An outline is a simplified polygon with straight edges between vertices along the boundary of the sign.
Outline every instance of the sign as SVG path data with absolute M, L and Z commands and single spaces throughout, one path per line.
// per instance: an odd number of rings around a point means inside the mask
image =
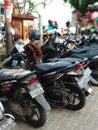
M 22 21 L 20 20 L 14 20 L 13 18 L 13 23 L 12 24 L 14 25 L 12 25 L 15 30 L 15 33 L 14 38 L 17 39 L 22 39 Z
M 7 22 L 11 22 L 11 11 L 12 13 L 11 8 L 11 0 L 5 0 L 5 4 L 4 2 L 5 8 L 5 19 Z

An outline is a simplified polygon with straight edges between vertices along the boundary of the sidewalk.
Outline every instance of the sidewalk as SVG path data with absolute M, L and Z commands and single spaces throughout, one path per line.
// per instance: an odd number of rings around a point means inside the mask
M 31 126 L 27 124 L 27 122 L 19 120 L 17 120 L 17 124 L 14 130 L 98 130 L 98 87 L 94 87 L 94 91 L 96 93 L 92 96 L 93 95 L 89 95 L 87 98 L 86 104 L 84 108 L 78 111 L 71 111 L 61 108 L 57 108 L 53 109 L 48 113 L 48 117 L 46 118 L 48 118 L 46 123 L 43 128 L 36 129 Z

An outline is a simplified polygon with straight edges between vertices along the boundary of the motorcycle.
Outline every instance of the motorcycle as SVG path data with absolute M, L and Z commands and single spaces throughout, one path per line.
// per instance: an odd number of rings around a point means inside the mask
M 92 71 L 92 73 L 91 74 L 94 79 L 98 81 L 98 70 L 97 72 L 98 68 L 98 51 L 97 47 L 98 48 L 97 44 L 92 44 L 89 46 L 90 45 L 80 46 L 77 44 L 76 45 L 76 40 L 75 40 L 68 38 L 62 43 L 60 43 L 56 42 L 55 44 L 54 40 L 49 39 L 45 44 L 45 45 L 42 46 L 43 56 L 42 62 L 43 60 L 43 62 L 47 62 L 49 60 L 47 59 L 54 58 L 52 59 L 57 58 L 57 59 L 59 58 L 63 58 L 63 59 L 67 57 L 68 58 L 76 58 L 77 61 L 77 57 L 79 59 L 86 58 L 84 57 L 88 58 L 89 63 L 89 67 Z M 74 44 L 74 48 L 70 49 L 69 47 L 69 43 L 70 44 L 72 43 Z M 97 83 L 94 83 L 94 85 L 97 85 Z
M 25 118 L 29 124 L 30 124 L 34 127 L 39 128 L 37 127 L 41 127 L 46 123 L 47 117 L 46 110 L 50 110 L 51 108 L 50 106 L 43 95 L 44 91 L 41 85 L 38 80 L 36 75 L 32 72 L 27 70 L 27 71 L 23 69 L 10 69 L 4 68 L 0 70 L 0 98 L 3 103 L 4 103 L 5 109 L 6 111 L 10 111 L 16 114 L 21 117 Z
M 5 130 L 9 129 L 8 130 L 14 129 L 12 128 L 16 125 L 15 118 L 14 116 L 8 113 L 5 113 L 4 107 L 1 101 L 0 102 L 0 129 Z
M 19 65 L 20 64 L 24 62 L 24 64 L 20 65 L 20 67 L 23 67 L 24 69 L 28 69 L 27 68 L 32 71 L 35 71 L 35 73 L 38 77 L 39 80 L 43 87 L 45 91 L 45 96 L 47 100 L 51 103 L 55 105 L 58 105 L 63 106 L 68 109 L 73 110 L 79 110 L 83 108 L 85 104 L 85 96 L 81 89 L 78 87 L 77 86 L 77 85 L 67 81 L 63 81 L 62 78 L 64 75 L 66 78 L 67 73 L 71 71 L 74 71 L 75 66 L 79 63 L 77 62 L 72 62 L 72 63 L 60 61 L 59 62 L 47 63 L 43 63 L 33 64 L 28 63 L 28 58 L 24 57 L 24 54 L 23 57 L 21 59 L 18 57 L 22 56 L 22 53 L 16 53 L 17 59 L 14 59 L 16 58 L 12 56 L 10 56 L 14 58 L 12 60 L 7 60 L 6 64 L 6 68 L 8 64 L 9 66 L 10 67 L 19 67 Z M 13 65 L 13 60 L 16 60 L 17 62 L 18 63 L 14 66 Z M 75 71 L 73 75 L 72 73 L 72 78 L 75 74 Z M 73 100 L 75 101 L 73 104 Z M 19 56 L 17 56 L 17 55 L 21 55 Z M 13 55 L 15 56 L 15 54 Z M 78 103 L 77 101 L 78 99 Z M 9 61 L 11 62 L 8 62 Z M 70 75 L 71 77 L 71 74 Z
M 37 75 L 39 80 L 43 87 L 45 91 L 45 94 L 46 98 L 49 102 L 51 104 L 54 106 L 62 106 L 70 110 L 79 110 L 83 108 L 85 104 L 85 96 L 81 89 L 74 84 L 68 81 L 63 81 L 63 79 L 62 78 L 68 74 L 70 72 L 74 70 L 75 65 L 77 65 L 77 63 L 72 63 L 60 61 L 61 62 L 49 63 L 40 63 L 31 65 L 31 71 L 35 70 L 36 75 Z M 72 73 L 72 77 L 75 73 L 75 71 L 73 75 Z

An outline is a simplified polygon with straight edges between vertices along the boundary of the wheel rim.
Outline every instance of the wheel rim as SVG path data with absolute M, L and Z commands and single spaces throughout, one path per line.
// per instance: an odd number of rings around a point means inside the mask
M 31 120 L 39 121 L 40 119 L 40 115 L 38 109 L 35 107 L 31 108 L 33 107 L 29 108 L 31 107 L 28 107 L 26 113 L 26 117 L 27 117 Z
M 70 93 L 68 89 L 68 91 L 67 100 L 68 100 L 68 104 L 73 105 L 74 105 L 74 106 L 79 104 L 80 103 L 80 99 L 78 94 L 70 91 Z

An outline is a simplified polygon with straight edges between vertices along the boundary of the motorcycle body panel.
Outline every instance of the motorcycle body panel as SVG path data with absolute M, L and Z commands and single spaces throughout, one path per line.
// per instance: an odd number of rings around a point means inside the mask
M 0 99 L 4 99 L 3 98 L 4 95 L 6 98 L 5 103 L 6 109 L 11 111 L 12 112 L 16 113 L 18 116 L 23 117 L 28 121 L 28 123 L 32 125 L 32 126 L 37 128 L 43 126 L 45 123 L 47 118 L 46 117 L 46 110 L 50 110 L 51 108 L 49 104 L 45 98 L 44 95 L 44 91 L 39 81 L 38 80 L 36 75 L 32 72 L 28 70 L 20 69 L 1 69 L 0 72 L 0 95 L 1 93 Z M 33 118 L 39 114 L 39 117 Z M 30 109 L 30 114 L 29 112 Z
M 8 113 L 5 113 L 4 108 L 4 107 L 1 101 L 0 102 L 0 129 L 4 130 L 9 129 L 10 130 L 11 128 L 12 130 L 15 125 L 16 125 L 15 118 L 14 116 Z
M 0 73 L 2 76 L 0 76 L 0 81 L 3 82 L 1 81 L 5 79 L 6 82 L 8 80 L 11 82 L 9 83 L 13 82 L 12 83 L 16 82 L 17 84 L 17 78 L 19 82 L 19 79 L 22 79 L 23 80 L 28 78 L 24 76 L 26 75 L 26 76 L 31 74 L 32 73 L 28 70 L 18 69 L 2 69 L 1 68 Z M 38 99 L 39 99 L 38 97 L 37 100 L 38 101 L 40 104 L 41 105 L 46 109 L 48 110 L 49 109 L 50 111 L 50 107 L 46 100 L 45 101 L 44 96 L 41 96 L 40 95 L 41 95 L 45 92 L 44 91 L 41 85 L 37 79 L 36 82 L 31 85 L 30 84 L 28 88 L 29 90 L 29 94 L 30 94 L 32 98 L 36 98 L 38 96 L 39 96 L 41 97 L 40 101 L 40 103 Z M 11 79 L 9 79 L 10 76 Z M 11 80 L 12 78 L 12 81 L 10 81 Z M 42 100 L 42 105 L 41 103 Z M 45 104 L 45 108 L 44 106 Z M 46 107 L 47 105 L 47 109 Z
M 43 95 L 44 91 L 44 90 L 38 80 L 36 82 L 31 85 L 27 86 L 29 91 L 29 93 L 33 99 L 34 97 L 35 99 L 44 109 L 49 110 L 52 108 L 50 106 Z
M 3 130 L 8 130 L 6 129 L 11 130 L 13 129 L 13 128 L 16 124 L 16 123 L 13 118 L 12 119 L 9 115 L 9 117 L 5 117 L 1 122 L 0 120 L 0 129 Z

